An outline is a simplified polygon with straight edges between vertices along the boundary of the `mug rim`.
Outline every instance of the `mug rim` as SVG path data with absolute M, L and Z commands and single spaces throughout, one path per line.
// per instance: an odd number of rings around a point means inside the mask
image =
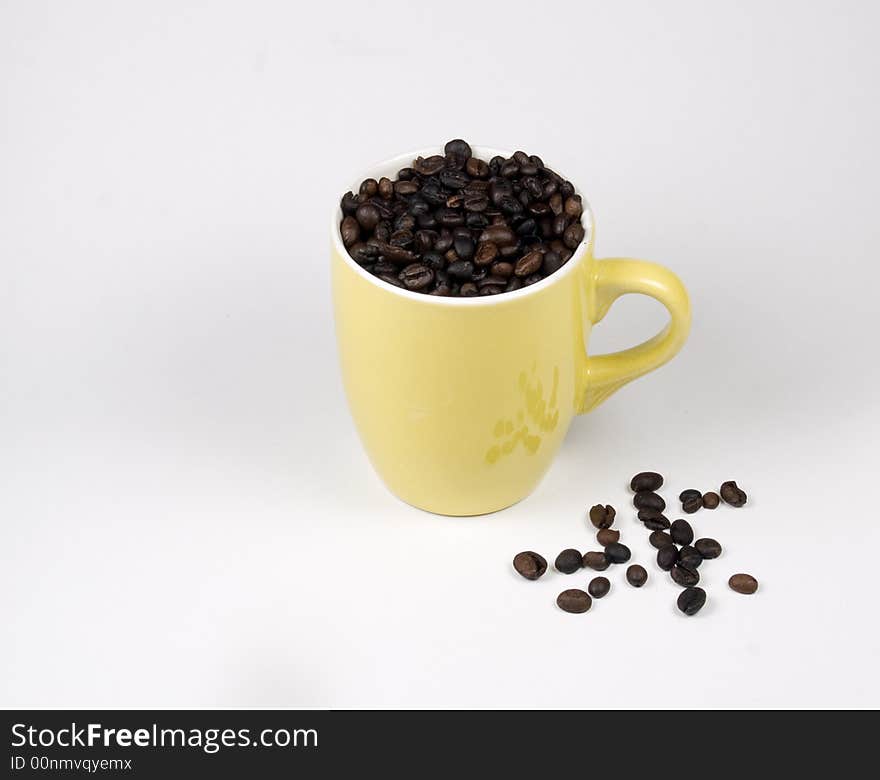
M 585 230 L 584 238 L 571 257 L 560 269 L 532 285 L 513 291 L 493 295 L 466 297 L 440 296 L 417 292 L 394 286 L 369 273 L 352 259 L 342 241 L 341 230 L 342 213 L 340 201 L 336 203 L 332 213 L 331 233 L 334 247 L 345 263 L 363 278 L 386 292 L 423 303 L 445 306 L 488 306 L 518 300 L 537 293 L 561 281 L 575 270 L 586 255 L 593 240 L 594 218 L 591 206 L 580 190 L 575 186 L 575 193 L 581 196 L 583 208 L 582 223 Z M 442 147 L 429 147 L 394 156 L 371 166 L 344 191 L 356 191 L 363 180 L 370 178 L 378 179 L 383 176 L 395 175 L 400 168 L 407 167 L 417 157 L 444 153 Z M 473 152 L 486 160 L 498 155 L 509 158 L 514 152 L 481 145 L 471 145 Z

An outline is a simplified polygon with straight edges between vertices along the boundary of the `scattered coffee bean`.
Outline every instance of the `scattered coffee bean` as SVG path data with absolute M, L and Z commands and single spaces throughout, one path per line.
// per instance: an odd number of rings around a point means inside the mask
M 654 510 L 640 510 L 638 513 L 638 519 L 642 521 L 646 528 L 653 531 L 664 530 L 670 528 L 670 521 L 661 513 Z
M 702 588 L 696 587 L 688 587 L 680 593 L 677 600 L 677 608 L 686 615 L 692 616 L 701 610 L 706 601 L 706 593 Z
M 743 573 L 739 573 L 730 577 L 729 582 L 729 587 L 736 592 L 741 594 L 748 595 L 755 593 L 758 588 L 758 581 L 751 575 Z
M 607 558 L 611 563 L 618 564 L 624 563 L 630 559 L 631 555 L 630 549 L 625 545 L 618 542 L 614 542 L 605 547 L 605 554 Z
M 702 505 L 704 508 L 712 510 L 718 507 L 720 499 L 717 493 L 710 491 L 703 495 L 702 500 Z
M 700 538 L 694 544 L 694 546 L 703 559 L 714 559 L 719 557 L 722 552 L 722 548 L 719 542 L 711 538 Z
M 394 178 L 365 179 L 356 193 L 348 192 L 341 198 L 340 236 L 348 253 L 362 268 L 390 284 L 424 294 L 469 297 L 510 292 L 539 282 L 564 267 L 587 236 L 582 221 L 583 201 L 571 184 L 546 167 L 538 157 L 519 151 L 509 159 L 495 157 L 488 163 L 475 157 L 469 144 L 460 138 L 446 143 L 443 154 L 419 157 Z M 498 279 L 482 284 L 488 266 Z M 400 267 L 390 272 L 384 267 L 389 262 Z
M 673 542 L 679 545 L 690 545 L 694 538 L 694 533 L 690 524 L 685 519 L 677 519 L 671 523 L 670 534 Z
M 633 564 L 628 567 L 626 571 L 626 578 L 629 583 L 636 588 L 640 588 L 647 582 L 648 574 L 645 568 L 637 564 Z
M 562 573 L 567 574 L 571 574 L 582 568 L 582 556 L 580 552 L 574 549 L 569 548 L 562 551 L 557 557 L 554 564 L 555 568 Z
M 697 569 L 703 563 L 703 557 L 695 548 L 689 545 L 686 545 L 679 548 L 678 564 L 690 569 Z
M 633 498 L 633 505 L 638 509 L 648 509 L 661 512 L 665 509 L 666 505 L 665 500 L 657 493 L 650 491 L 640 491 L 635 494 Z
M 537 580 L 546 572 L 547 566 L 547 561 L 540 555 L 531 551 L 526 551 L 517 554 L 513 560 L 514 569 L 523 577 L 530 580 Z
M 659 549 L 657 555 L 657 563 L 659 567 L 665 571 L 670 571 L 678 560 L 678 549 L 673 545 L 669 545 Z
M 683 587 L 691 587 L 697 585 L 700 579 L 699 574 L 696 570 L 676 564 L 672 569 L 670 573 L 672 578 L 675 583 Z
M 685 513 L 692 514 L 702 508 L 702 497 L 698 495 L 695 497 L 690 497 L 682 502 L 682 509 Z
M 610 505 L 606 505 L 596 504 L 589 511 L 589 517 L 591 522 L 596 528 L 605 529 L 609 528 L 613 524 L 616 514 L 615 508 Z
M 582 558 L 582 565 L 587 568 L 597 571 L 604 571 L 610 566 L 610 560 L 604 552 L 591 551 L 584 554 Z
M 686 489 L 680 493 L 679 498 L 680 502 L 683 503 L 689 500 L 694 498 L 701 499 L 702 495 L 699 490 L 693 489 Z
M 741 507 L 747 502 L 747 494 L 739 488 L 735 481 L 727 481 L 722 484 L 720 490 L 720 497 L 729 505 L 735 507 Z
M 667 533 L 661 530 L 654 530 L 649 537 L 649 543 L 658 550 L 673 543 L 671 536 Z
M 590 595 L 583 590 L 575 589 L 568 589 L 559 594 L 556 601 L 558 607 L 564 611 L 571 613 L 585 613 L 590 609 L 592 602 Z
M 662 476 L 658 473 L 652 472 L 641 472 L 632 477 L 630 484 L 630 488 L 634 492 L 655 491 L 662 487 L 664 481 Z
M 602 576 L 592 578 L 588 586 L 588 592 L 590 596 L 596 599 L 599 599 L 605 596 L 610 590 L 611 585 L 609 580 L 603 576 Z
M 619 531 L 611 529 L 602 528 L 597 532 L 596 537 L 598 543 L 604 547 L 612 543 L 618 542 L 620 537 Z

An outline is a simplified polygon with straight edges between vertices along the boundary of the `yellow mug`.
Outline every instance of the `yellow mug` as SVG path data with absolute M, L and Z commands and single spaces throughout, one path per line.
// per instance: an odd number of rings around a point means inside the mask
M 531 286 L 499 295 L 468 298 L 437 297 L 397 288 L 369 274 L 350 258 L 340 238 L 341 210 L 333 210 L 331 262 L 336 331 L 343 382 L 353 418 L 371 463 L 391 492 L 410 505 L 439 514 L 461 516 L 489 513 L 513 505 L 533 491 L 552 462 L 575 414 L 587 413 L 623 385 L 669 361 L 682 347 L 690 328 L 690 307 L 686 289 L 672 272 L 654 263 L 625 259 L 593 259 L 594 218 L 584 198 L 585 239 L 562 269 Z M 619 295 L 638 292 L 659 300 L 672 317 L 662 332 L 638 346 L 613 354 L 587 356 L 586 346 L 592 325 L 601 320 Z M 434 149 L 403 155 L 376 166 L 351 184 L 355 193 L 363 178 L 393 177 L 416 157 L 439 153 Z M 512 153 L 476 146 L 473 153 L 483 159 Z

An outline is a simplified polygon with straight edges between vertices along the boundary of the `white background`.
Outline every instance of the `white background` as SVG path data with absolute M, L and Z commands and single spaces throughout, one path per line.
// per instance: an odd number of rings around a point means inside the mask
M 786 707 L 878 705 L 878 367 L 878 21 L 877 3 L 792 2 L 192 3 L 4 2 L 0 10 L 0 706 Z M 380 159 L 454 137 L 542 154 L 587 192 L 597 217 L 597 255 L 638 255 L 669 265 L 689 286 L 694 306 L 693 335 L 679 358 L 574 423 L 558 460 L 533 497 L 495 516 L 455 520 L 418 512 L 390 497 L 369 468 L 347 414 L 336 364 L 328 278 L 327 212 L 357 171 Z M 702 568 L 710 603 L 696 619 L 675 612 L 676 587 L 661 573 L 628 504 L 627 479 L 643 467 L 666 473 L 670 504 L 685 486 L 709 489 L 732 477 L 751 495 L 747 506 L 694 515 L 696 532 L 721 539 L 726 554 Z M 640 592 L 624 584 L 622 567 L 611 571 L 612 593 L 583 616 L 563 614 L 553 604 L 560 589 L 587 585 L 588 573 L 525 582 L 511 570 L 513 553 L 594 547 L 584 509 L 599 501 L 617 505 L 624 538 L 652 576 Z M 663 325 L 659 304 L 628 297 L 594 333 L 594 350 L 622 349 Z M 752 572 L 762 581 L 758 595 L 738 597 L 724 583 L 736 571 Z

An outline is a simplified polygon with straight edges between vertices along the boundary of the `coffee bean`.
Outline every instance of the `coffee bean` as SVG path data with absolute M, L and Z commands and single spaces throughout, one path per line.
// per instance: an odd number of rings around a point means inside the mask
M 470 157 L 467 161 L 466 166 L 466 171 L 469 176 L 480 179 L 484 179 L 489 176 L 490 170 L 489 165 L 484 161 L 474 157 Z
M 474 264 L 468 261 L 460 260 L 450 264 L 447 270 L 450 276 L 459 279 L 469 279 L 473 273 L 474 269 Z
M 564 212 L 566 216 L 572 219 L 576 219 L 580 218 L 583 212 L 582 199 L 580 195 L 573 195 L 566 199 L 564 206 Z
M 702 505 L 704 508 L 712 510 L 718 507 L 720 499 L 717 493 L 713 492 L 708 492 L 702 496 Z
M 344 194 L 341 200 L 340 207 L 344 216 L 353 216 L 360 204 L 359 198 L 349 191 Z
M 445 169 L 446 163 L 445 157 L 440 155 L 434 155 L 427 158 L 418 157 L 412 164 L 412 168 L 418 173 L 424 176 L 432 176 Z
M 731 576 L 728 583 L 730 588 L 736 592 L 741 594 L 748 595 L 755 593 L 758 588 L 758 581 L 751 575 L 742 573 Z
M 584 554 L 582 560 L 582 566 L 597 571 L 603 571 L 607 569 L 610 564 L 610 561 L 604 552 L 597 552 L 591 551 Z
M 666 505 L 664 499 L 657 493 L 650 491 L 640 491 L 635 494 L 633 498 L 633 505 L 638 509 L 648 509 L 661 512 L 665 509 Z
M 685 519 L 678 519 L 672 522 L 670 529 L 670 534 L 673 541 L 679 545 L 688 545 L 694 540 L 694 533 L 690 524 Z
M 679 500 L 683 503 L 689 500 L 694 498 L 698 499 L 702 499 L 702 495 L 699 490 L 693 489 L 686 489 L 680 493 Z
M 491 242 L 499 247 L 515 245 L 517 241 L 515 233 L 506 225 L 502 224 L 491 225 L 482 232 L 479 239 L 480 242 Z
M 735 507 L 741 507 L 747 502 L 747 494 L 739 488 L 735 481 L 728 481 L 721 484 L 720 494 L 721 498 L 729 505 Z
M 429 286 L 434 280 L 434 274 L 432 270 L 423 264 L 416 263 L 410 265 L 403 269 L 399 275 L 399 279 L 403 282 L 407 289 L 414 290 L 421 290 Z
M 603 576 L 601 576 L 592 578 L 588 586 L 588 593 L 592 598 L 599 599 L 605 596 L 610 591 L 611 585 L 609 580 Z
M 574 222 L 565 229 L 563 236 L 563 241 L 568 248 L 574 250 L 578 247 L 585 237 L 585 230 L 580 222 Z
M 413 195 L 419 190 L 419 184 L 415 179 L 410 181 L 399 181 L 394 184 L 394 189 L 396 194 L 402 197 Z
M 647 582 L 648 576 L 646 569 L 642 566 L 637 564 L 633 564 L 628 567 L 626 571 L 626 578 L 629 583 L 636 588 L 640 588 Z
M 654 530 L 649 537 L 649 543 L 658 550 L 673 543 L 670 535 L 660 530 Z
M 515 291 L 523 287 L 523 283 L 521 278 L 514 276 L 512 276 L 509 280 L 506 288 L 505 289 L 506 292 L 510 292 Z
M 616 542 L 605 546 L 605 555 L 611 563 L 617 564 L 624 563 L 630 559 L 631 555 L 630 549 L 626 546 L 618 542 Z
M 692 514 L 702 508 L 702 498 L 699 496 L 695 497 L 690 497 L 682 503 L 682 509 L 685 513 Z
M 356 219 L 352 216 L 346 216 L 341 223 L 341 236 L 345 247 L 349 248 L 355 244 L 359 239 L 360 235 L 360 225 Z
M 466 159 L 472 157 L 472 151 L 470 145 L 462 139 L 455 139 L 446 143 L 444 147 L 444 151 L 447 155 L 451 154 L 458 155 L 465 157 Z
M 493 275 L 507 279 L 509 279 L 513 274 L 514 268 L 512 264 L 504 261 L 498 261 L 500 262 L 495 262 L 490 266 L 490 270 Z
M 601 528 L 596 535 L 597 542 L 604 547 L 612 543 L 618 542 L 620 537 L 619 531 L 607 528 Z
M 563 261 L 561 257 L 557 252 L 549 251 L 544 256 L 542 271 L 547 275 L 554 273 L 562 267 Z
M 529 286 L 538 282 L 542 280 L 543 276 L 539 273 L 535 273 L 528 276 L 524 278 L 524 285 Z
M 362 196 L 372 197 L 376 195 L 378 191 L 378 182 L 374 179 L 368 178 L 361 183 L 359 191 Z
M 678 549 L 673 545 L 669 545 L 659 549 L 657 555 L 657 563 L 659 567 L 665 571 L 670 571 L 678 559 Z
M 454 240 L 454 248 L 458 256 L 463 260 L 470 260 L 474 254 L 475 245 L 473 241 L 470 237 L 456 237 Z
M 381 177 L 378 183 L 378 194 L 383 198 L 387 200 L 392 198 L 394 194 L 394 186 L 392 181 L 386 177 Z
M 555 568 L 562 573 L 566 574 L 570 574 L 575 572 L 582 568 L 583 560 L 581 553 L 575 549 L 569 548 L 562 551 L 557 557 L 554 564 Z
M 610 528 L 614 521 L 616 514 L 615 508 L 610 505 L 606 505 L 596 504 L 589 511 L 589 517 L 591 522 L 596 528 L 605 529 Z
M 700 578 L 697 571 L 681 565 L 677 564 L 672 568 L 670 573 L 671 577 L 675 583 L 683 587 L 692 587 L 698 584 Z
M 380 220 L 380 216 L 379 211 L 373 203 L 366 203 L 359 206 L 355 214 L 357 221 L 364 230 L 371 231 L 375 229 Z
M 690 569 L 698 569 L 704 559 L 701 554 L 693 547 L 689 545 L 680 546 L 677 564 Z
M 655 491 L 662 487 L 664 480 L 660 474 L 653 472 L 640 472 L 631 479 L 630 487 L 633 492 L 638 492 Z
M 540 555 L 531 551 L 526 551 L 517 554 L 513 560 L 514 569 L 523 577 L 530 580 L 537 580 L 546 572 L 547 566 L 546 560 Z
M 711 538 L 700 538 L 694 544 L 694 546 L 703 559 L 714 559 L 720 556 L 722 552 L 722 548 L 719 542 Z
M 382 243 L 379 248 L 382 257 L 391 262 L 397 263 L 399 265 L 408 265 L 412 263 L 417 259 L 417 255 L 413 252 L 387 243 Z
M 585 613 L 590 609 L 592 602 L 590 595 L 583 590 L 575 589 L 568 589 L 559 594 L 556 601 L 558 607 L 564 611 L 571 613 Z
M 689 616 L 693 616 L 701 610 L 706 601 L 706 593 L 702 588 L 696 587 L 688 587 L 680 593 L 677 600 L 677 606 L 680 611 Z
M 516 264 L 514 268 L 514 274 L 521 277 L 526 277 L 536 272 L 540 268 L 543 261 L 543 255 L 538 251 L 533 251 L 522 257 Z
M 642 521 L 646 529 L 653 531 L 662 531 L 670 528 L 670 521 L 661 513 L 651 510 L 640 510 L 638 514 L 638 519 Z
M 474 258 L 474 262 L 479 266 L 485 266 L 493 263 L 498 255 L 498 247 L 490 241 L 478 244 Z

